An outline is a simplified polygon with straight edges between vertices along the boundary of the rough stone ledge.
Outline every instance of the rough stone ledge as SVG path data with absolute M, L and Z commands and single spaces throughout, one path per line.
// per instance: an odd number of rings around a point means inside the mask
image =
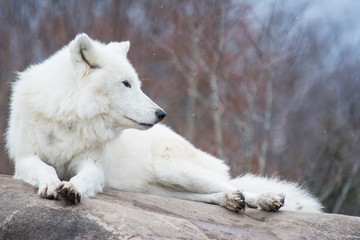
M 276 213 L 269 213 L 258 210 L 247 209 L 245 214 L 237 214 L 214 205 L 161 197 L 143 194 L 123 192 L 112 190 L 105 190 L 104 193 L 90 199 L 85 199 L 79 206 L 65 206 L 61 201 L 42 199 L 36 194 L 36 190 L 22 181 L 14 180 L 10 176 L 0 175 L 0 239 L 144 239 L 282 239 L 360 239 L 360 217 L 355 217 L 332 214 L 312 214 L 281 211 Z

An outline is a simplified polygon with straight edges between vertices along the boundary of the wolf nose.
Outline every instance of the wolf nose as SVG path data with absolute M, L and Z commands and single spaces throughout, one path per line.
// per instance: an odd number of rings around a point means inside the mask
M 157 109 L 155 113 L 155 114 L 157 117 L 159 121 L 160 121 L 166 117 L 167 116 L 166 112 L 161 109 Z

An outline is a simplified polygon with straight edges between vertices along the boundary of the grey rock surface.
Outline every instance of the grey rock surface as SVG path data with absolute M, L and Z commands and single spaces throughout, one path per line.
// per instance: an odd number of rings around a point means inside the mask
M 258 210 L 248 209 L 243 213 L 234 213 L 218 206 L 207 204 L 136 193 L 122 192 L 108 189 L 92 198 L 83 200 L 81 204 L 74 206 L 66 206 L 61 201 L 55 200 L 42 199 L 37 195 L 36 190 L 24 182 L 12 179 L 11 176 L 0 175 L 0 239 L 144 239 L 298 239 L 360 239 L 360 217 L 355 217 L 332 214 L 319 214 L 299 213 L 282 211 L 275 213 L 270 213 Z

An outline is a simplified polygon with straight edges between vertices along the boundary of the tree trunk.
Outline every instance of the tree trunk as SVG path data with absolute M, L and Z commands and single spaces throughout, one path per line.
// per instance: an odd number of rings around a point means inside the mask
M 264 138 L 261 147 L 261 152 L 259 166 L 259 171 L 262 175 L 263 174 L 266 166 L 268 147 L 269 135 L 269 132 L 271 124 L 273 96 L 273 85 L 272 80 L 273 82 L 272 75 L 270 80 L 269 78 L 266 83 L 266 106 L 264 120 L 263 128 L 264 130 Z

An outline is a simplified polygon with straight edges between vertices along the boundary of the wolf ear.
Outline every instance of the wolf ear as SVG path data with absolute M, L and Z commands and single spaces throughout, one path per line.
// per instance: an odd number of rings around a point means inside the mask
M 95 52 L 92 41 L 88 36 L 87 34 L 83 33 L 81 33 L 76 36 L 74 40 L 70 43 L 70 51 L 71 57 L 75 63 L 84 63 L 90 67 L 91 68 L 97 68 L 97 63 L 96 65 L 95 58 L 96 60 Z
M 110 42 L 108 45 L 112 50 L 126 57 L 130 47 L 130 42 L 128 41 L 125 41 L 121 42 Z

